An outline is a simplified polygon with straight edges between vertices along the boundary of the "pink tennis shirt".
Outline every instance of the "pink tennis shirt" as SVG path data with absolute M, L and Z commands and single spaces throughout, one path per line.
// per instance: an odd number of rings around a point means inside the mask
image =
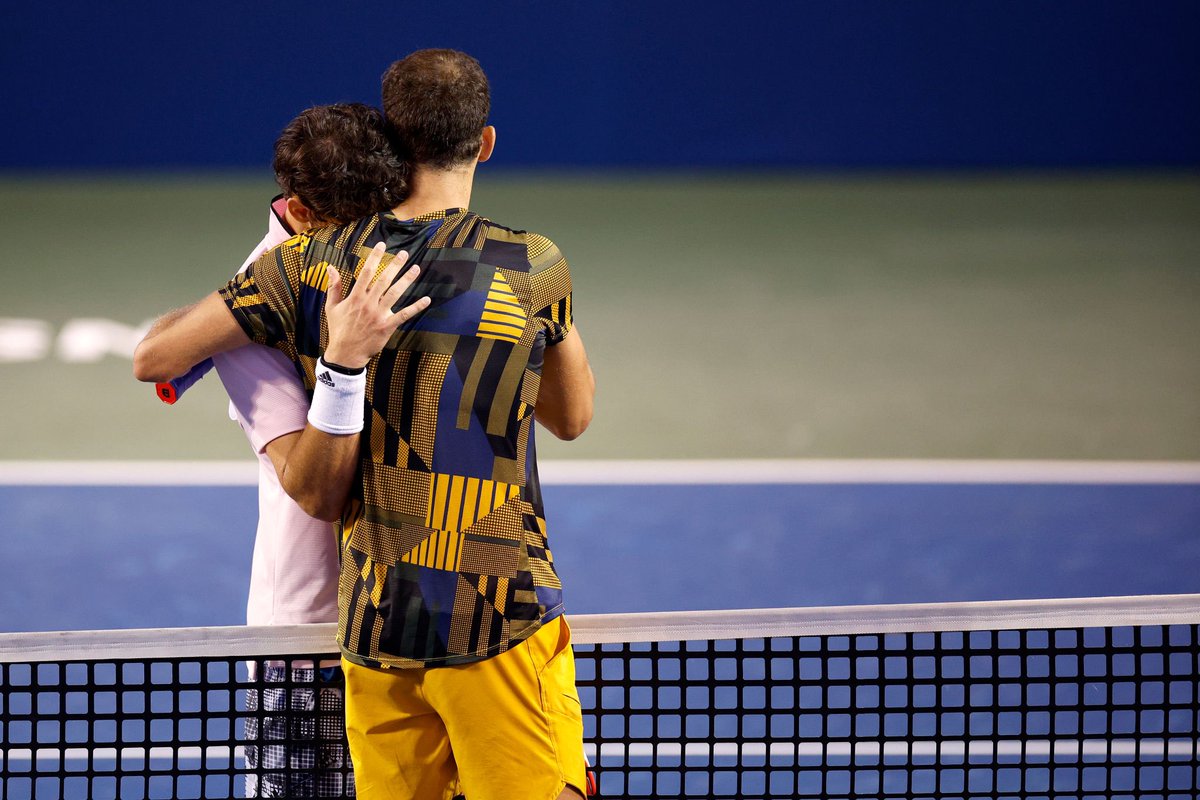
M 247 612 L 247 625 L 272 625 L 337 621 L 337 583 L 339 571 L 335 534 L 332 525 L 306 515 L 283 490 L 265 448 L 275 438 L 304 429 L 310 401 L 291 361 L 277 350 L 254 343 L 213 357 L 215 368 L 230 398 L 230 415 L 243 429 L 258 458 L 259 518 L 253 554 Z M 239 273 L 266 251 L 294 236 L 283 218 L 283 200 L 273 202 L 266 235 L 244 263 Z

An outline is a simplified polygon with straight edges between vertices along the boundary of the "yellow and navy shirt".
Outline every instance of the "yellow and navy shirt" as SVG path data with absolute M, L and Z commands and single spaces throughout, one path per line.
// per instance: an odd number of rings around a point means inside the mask
M 429 295 L 431 306 L 401 327 L 367 369 L 366 406 L 359 473 L 340 530 L 339 639 L 347 659 L 366 666 L 422 667 L 469 663 L 501 653 L 562 612 L 562 592 L 549 549 L 534 448 L 533 419 L 545 346 L 560 343 L 572 325 L 571 282 L 567 263 L 553 242 L 536 234 L 507 229 L 460 208 L 403 221 L 385 212 L 346 226 L 322 228 L 296 237 L 268 252 L 221 291 L 225 301 L 252 341 L 280 349 L 291 358 L 311 395 L 316 361 L 328 343 L 324 306 L 329 269 L 337 269 L 348 288 L 374 244 L 384 241 L 390 256 L 405 249 L 422 270 L 417 282 L 397 302 L 396 309 Z

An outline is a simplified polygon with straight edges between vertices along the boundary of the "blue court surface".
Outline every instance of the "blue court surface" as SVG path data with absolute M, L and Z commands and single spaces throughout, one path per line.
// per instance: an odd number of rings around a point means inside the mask
M 553 550 L 571 613 L 590 613 L 1189 593 L 1200 587 L 1200 482 L 1193 477 L 1156 483 L 1136 474 L 1131 478 L 1022 482 L 1019 476 L 996 481 L 838 479 L 834 482 L 797 480 L 627 483 L 551 481 L 544 488 Z M 7 533 L 0 541 L 0 629 L 11 631 L 234 625 L 242 623 L 256 515 L 256 494 L 252 485 L 25 485 L 9 477 L 0 487 L 0 518 Z

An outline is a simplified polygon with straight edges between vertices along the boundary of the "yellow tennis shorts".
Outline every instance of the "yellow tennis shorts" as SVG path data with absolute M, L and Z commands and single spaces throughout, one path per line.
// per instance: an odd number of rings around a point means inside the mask
M 344 661 L 346 724 L 359 800 L 448 800 L 458 791 L 471 800 L 553 800 L 569 785 L 583 797 L 586 778 L 581 707 L 575 684 L 575 668 L 567 621 L 560 616 L 505 653 L 472 664 L 424 669 L 374 669 Z

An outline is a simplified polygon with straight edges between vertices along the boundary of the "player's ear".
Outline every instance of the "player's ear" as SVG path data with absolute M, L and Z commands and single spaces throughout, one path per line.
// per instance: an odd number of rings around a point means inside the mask
M 489 125 L 484 127 L 481 137 L 482 141 L 478 159 L 479 163 L 485 162 L 492 156 L 496 141 L 496 131 L 494 126 Z
M 313 213 L 298 197 L 293 195 L 286 198 L 286 218 L 292 229 L 298 233 L 315 226 L 319 221 Z

